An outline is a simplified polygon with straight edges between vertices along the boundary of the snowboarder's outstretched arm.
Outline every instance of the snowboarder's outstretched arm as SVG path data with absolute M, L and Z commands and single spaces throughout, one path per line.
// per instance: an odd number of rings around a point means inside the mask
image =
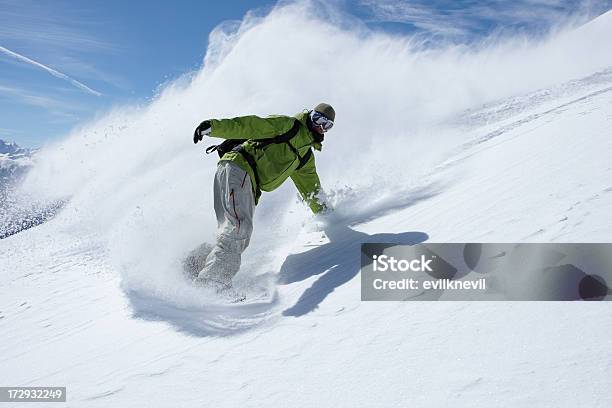
M 275 137 L 288 131 L 294 125 L 296 118 L 285 116 L 275 116 L 263 118 L 253 115 L 224 119 L 213 119 L 209 120 L 211 127 L 210 136 L 226 139 L 263 139 Z
M 320 191 L 320 181 L 316 171 L 314 154 L 311 154 L 311 156 L 304 166 L 294 172 L 291 177 L 301 196 L 315 214 L 325 211 L 327 207 L 317 196 Z

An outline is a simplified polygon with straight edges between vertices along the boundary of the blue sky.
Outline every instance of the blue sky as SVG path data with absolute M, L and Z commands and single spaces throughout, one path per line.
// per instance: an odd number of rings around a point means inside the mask
M 168 1 L 115 0 L 97 1 L 55 0 L 0 0 L 0 138 L 14 141 L 26 147 L 35 147 L 65 134 L 70 129 L 117 104 L 140 102 L 150 99 L 161 84 L 198 68 L 203 61 L 209 32 L 224 20 L 240 20 L 248 10 L 257 9 L 261 15 L 275 6 L 275 1 L 245 1 L 207 2 L 186 0 Z M 570 15 L 581 13 L 596 15 L 610 9 L 612 0 L 593 1 L 523 0 L 510 1 L 440 0 L 431 1 L 357 0 L 336 2 L 336 7 L 362 20 L 373 29 L 394 32 L 423 32 L 432 37 L 468 42 L 497 30 L 541 32 Z

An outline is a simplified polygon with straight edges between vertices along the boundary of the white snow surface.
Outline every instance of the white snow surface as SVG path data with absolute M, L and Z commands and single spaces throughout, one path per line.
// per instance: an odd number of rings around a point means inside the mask
M 496 39 L 473 47 L 451 46 L 427 50 L 409 38 L 373 33 L 342 21 L 342 15 L 315 18 L 308 2 L 280 6 L 264 17 L 247 16 L 243 22 L 214 31 L 203 68 L 167 85 L 153 101 L 140 107 L 120 107 L 40 151 L 22 191 L 50 200 L 70 198 L 64 209 L 49 222 L 0 240 L 0 386 L 67 386 L 69 407 L 259 407 L 263 406 L 506 407 L 604 407 L 612 405 L 612 308 L 605 302 L 360 302 L 359 245 L 363 242 L 609 242 L 612 236 L 612 42 L 612 12 L 577 29 L 563 28 L 543 39 Z M 316 158 L 321 180 L 335 211 L 327 218 L 314 218 L 298 200 L 290 183 L 264 196 L 256 211 L 255 232 L 235 284 L 245 290 L 260 276 L 273 277 L 270 300 L 230 306 L 182 280 L 180 262 L 191 248 L 215 238 L 212 185 L 216 161 L 191 142 L 192 128 L 204 118 L 277 113 L 291 114 L 324 100 L 335 105 L 338 120 Z

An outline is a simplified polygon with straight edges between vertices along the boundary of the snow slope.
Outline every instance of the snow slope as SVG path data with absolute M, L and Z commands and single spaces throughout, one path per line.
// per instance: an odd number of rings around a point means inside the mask
M 609 303 L 459 302 L 360 302 L 358 245 L 362 242 L 607 242 L 612 236 L 612 166 L 610 162 L 612 119 L 612 16 L 611 12 L 576 30 L 564 30 L 543 41 L 503 41 L 473 49 L 422 50 L 408 40 L 329 26 L 316 19 L 301 20 L 309 6 L 301 4 L 280 7 L 264 18 L 247 18 L 235 32 L 215 31 L 204 69 L 168 86 L 149 106 L 118 109 L 41 152 L 23 191 L 49 200 L 70 196 L 70 201 L 53 220 L 0 241 L 0 384 L 68 386 L 68 406 L 460 406 L 545 407 L 610 406 L 612 328 Z M 289 185 L 264 196 L 256 214 L 255 233 L 236 284 L 246 286 L 257 275 L 275 274 L 277 295 L 267 303 L 225 306 L 186 284 L 180 276 L 180 261 L 188 250 L 214 237 L 211 186 L 215 163 L 189 141 L 192 126 L 204 117 L 299 110 L 321 100 L 335 104 L 339 119 L 316 163 L 336 212 L 326 220 L 312 220 Z M 315 42 L 319 47 L 309 67 L 302 67 L 299 56 Z M 327 65 L 324 73 L 312 69 L 320 56 Z M 324 82 L 331 85 L 322 91 L 303 84 Z M 286 65 L 278 69 L 279 54 Z
M 35 196 L 21 192 L 19 186 L 27 173 L 33 167 L 33 157 L 37 151 L 20 147 L 14 143 L 0 140 L 0 239 L 4 238 L 23 230 L 39 224 L 54 215 L 57 205 L 48 204 L 45 199 L 40 202 Z

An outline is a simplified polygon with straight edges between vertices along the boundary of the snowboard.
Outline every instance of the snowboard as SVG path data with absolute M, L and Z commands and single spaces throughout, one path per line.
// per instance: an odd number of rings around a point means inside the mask
M 276 277 L 272 274 L 257 275 L 259 276 L 247 277 L 238 276 L 234 283 L 234 287 L 226 292 L 218 293 L 216 297 L 224 303 L 235 304 L 267 303 L 271 301 L 275 298 L 276 292 L 274 288 Z M 186 279 L 191 283 L 197 277 L 199 273 L 204 267 L 208 254 L 213 250 L 213 245 L 209 243 L 202 243 L 187 254 L 182 263 L 183 273 Z

